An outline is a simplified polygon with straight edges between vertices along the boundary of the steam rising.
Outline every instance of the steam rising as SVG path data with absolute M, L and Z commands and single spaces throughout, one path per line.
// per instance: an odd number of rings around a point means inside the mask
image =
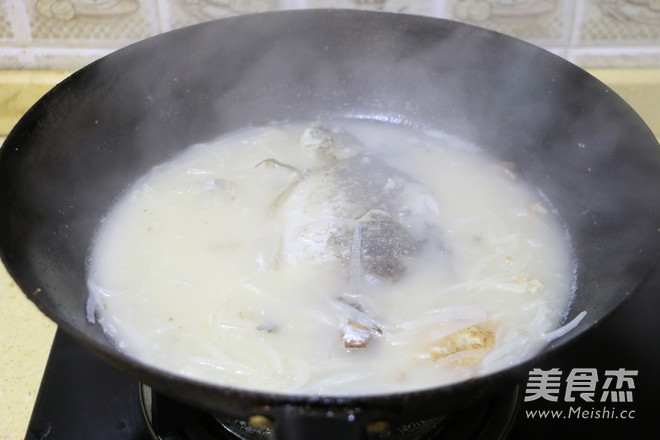
M 337 116 L 382 121 L 442 130 L 488 149 L 493 155 L 513 164 L 522 177 L 543 190 L 555 205 L 578 242 L 575 257 L 586 262 L 592 242 L 608 248 L 614 243 L 603 244 L 623 225 L 617 213 L 638 209 L 648 202 L 646 197 L 615 184 L 617 180 L 629 180 L 640 170 L 657 168 L 657 153 L 650 162 L 645 155 L 627 156 L 626 146 L 638 144 L 650 134 L 639 119 L 626 117 L 631 111 L 605 86 L 559 58 L 528 44 L 471 26 L 426 18 L 374 13 L 301 11 L 239 17 L 174 33 L 168 37 L 168 52 L 178 54 L 144 62 L 132 80 L 145 84 L 129 95 L 139 98 L 143 89 L 149 90 L 148 104 L 140 113 L 147 116 L 139 123 L 141 161 L 150 164 L 165 159 L 164 154 L 248 125 L 263 125 L 273 121 L 304 120 Z M 623 279 L 622 284 L 630 285 L 640 276 L 617 265 L 602 271 L 602 276 Z M 580 264 L 580 278 L 600 276 Z M 634 238 L 623 247 L 636 240 L 636 230 L 615 233 Z M 613 221 L 612 231 L 593 227 Z M 167 141 L 163 143 L 163 128 L 166 127 Z M 134 52 L 141 58 L 145 47 Z M 616 302 L 615 292 L 608 301 Z
M 46 313 L 96 349 L 117 358 L 116 351 L 97 326 L 88 325 L 84 311 L 87 295 L 84 276 L 88 248 L 99 220 L 127 186 L 154 165 L 163 162 L 187 146 L 206 141 L 242 127 L 280 121 L 310 120 L 332 116 L 377 120 L 443 131 L 485 148 L 496 158 L 513 164 L 515 173 L 547 195 L 568 227 L 577 261 L 577 293 L 568 321 L 584 309 L 588 314 L 568 337 L 574 337 L 619 305 L 652 269 L 659 252 L 660 152 L 650 131 L 631 109 L 603 84 L 554 55 L 517 40 L 471 26 L 435 19 L 374 12 L 307 10 L 235 17 L 174 31 L 125 48 L 87 67 L 64 82 L 27 114 L 10 135 L 0 153 L 2 202 L 9 207 L 0 224 L 8 232 L 1 243 L 7 266 L 26 291 L 43 290 L 35 300 Z M 561 345 L 566 337 L 557 339 L 551 346 Z M 206 401 L 222 401 L 215 394 Z

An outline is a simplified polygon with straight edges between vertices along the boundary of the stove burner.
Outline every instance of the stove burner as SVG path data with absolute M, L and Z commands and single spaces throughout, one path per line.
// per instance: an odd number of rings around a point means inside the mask
M 384 427 L 378 432 L 370 432 L 369 440 L 432 440 L 436 439 L 451 440 L 502 440 L 506 438 L 515 420 L 521 401 L 520 388 L 516 386 L 490 399 L 462 410 L 446 415 L 390 427 Z M 271 440 L 275 438 L 273 429 L 246 421 L 218 418 L 163 395 L 142 384 L 140 384 L 140 399 L 143 414 L 153 440 Z

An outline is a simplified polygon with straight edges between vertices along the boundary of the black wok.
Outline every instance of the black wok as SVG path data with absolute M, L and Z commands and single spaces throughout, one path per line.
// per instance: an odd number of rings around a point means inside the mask
M 525 375 L 534 360 L 498 373 L 449 386 L 401 394 L 338 397 L 277 395 L 210 385 L 174 376 L 126 357 L 109 342 L 102 330 L 86 321 L 85 263 L 91 238 L 99 220 L 125 186 L 147 170 L 187 146 L 251 124 L 264 124 L 274 120 L 304 120 L 339 117 L 364 118 L 441 129 L 482 146 L 497 158 L 515 163 L 520 176 L 540 189 L 550 198 L 571 235 L 577 267 L 577 289 L 568 320 L 584 310 L 588 313 L 575 330 L 549 344 L 539 356 L 552 353 L 602 320 L 637 290 L 654 267 L 660 253 L 660 151 L 654 136 L 632 109 L 609 88 L 580 69 L 543 50 L 500 34 L 449 21 L 393 14 L 335 10 L 309 10 L 234 17 L 170 32 L 122 49 L 82 69 L 50 91 L 16 125 L 0 151 L 0 247 L 6 268 L 29 298 L 60 327 L 112 365 L 164 393 L 214 413 L 246 419 L 256 413 L 274 419 L 280 437 L 307 435 L 309 426 L 346 430 L 334 436 L 363 435 L 367 424 L 381 420 L 395 422 L 416 419 L 462 407 Z

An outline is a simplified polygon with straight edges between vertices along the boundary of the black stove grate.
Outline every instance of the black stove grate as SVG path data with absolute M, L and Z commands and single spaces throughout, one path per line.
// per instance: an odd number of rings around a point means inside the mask
M 370 440 L 497 440 L 506 438 L 518 413 L 522 396 L 517 386 L 493 398 L 461 411 L 445 416 L 387 428 L 380 432 L 371 434 Z M 222 420 L 153 391 L 145 386 L 141 386 L 143 409 L 152 440 L 274 440 L 273 430 L 269 428 L 256 428 L 243 421 L 231 420 Z

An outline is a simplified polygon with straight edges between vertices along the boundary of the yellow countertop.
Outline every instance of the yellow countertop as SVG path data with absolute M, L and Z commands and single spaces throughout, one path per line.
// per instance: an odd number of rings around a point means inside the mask
M 26 429 L 32 409 L 34 405 L 56 327 L 52 322 L 40 313 L 36 308 L 24 295 L 7 273 L 4 267 L 0 265 L 0 354 L 0 426 L 0 440 L 15 440 L 24 438 Z
M 0 440 L 23 440 L 37 393 L 56 327 L 27 299 L 14 283 L 4 268 L 0 266 Z M 67 72 L 21 71 L 0 71 L 0 143 L 18 120 L 34 102 L 56 84 L 68 76 Z M 604 69 L 590 71 L 624 98 L 635 109 L 651 128 L 656 136 L 660 138 L 660 69 Z

